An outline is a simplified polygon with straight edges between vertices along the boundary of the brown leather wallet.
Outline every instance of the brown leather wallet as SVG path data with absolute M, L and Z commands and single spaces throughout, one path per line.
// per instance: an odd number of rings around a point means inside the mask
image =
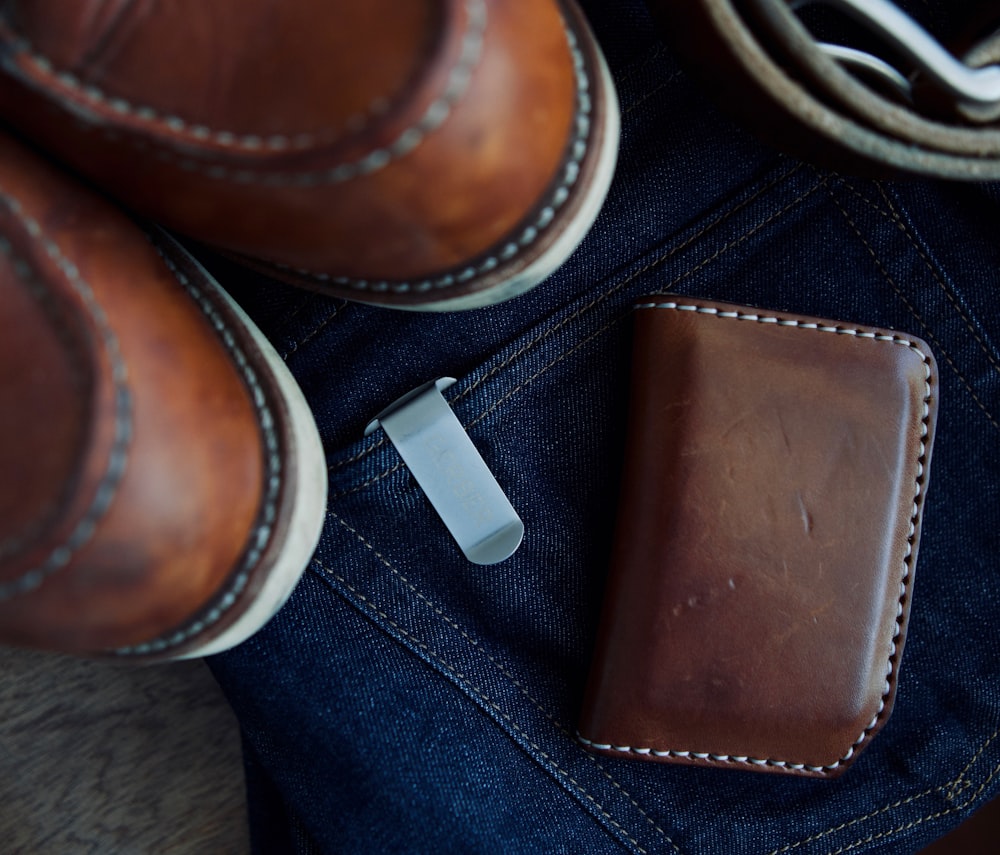
M 637 308 L 629 437 L 611 576 L 578 735 L 587 746 L 605 755 L 832 778 L 844 772 L 885 723 L 892 709 L 907 623 L 937 405 L 937 371 L 928 345 L 914 337 L 889 331 L 661 294 Z

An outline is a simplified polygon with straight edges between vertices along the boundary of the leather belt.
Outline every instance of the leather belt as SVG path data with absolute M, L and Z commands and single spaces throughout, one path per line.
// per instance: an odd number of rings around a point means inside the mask
M 880 175 L 907 173 L 971 181 L 1000 180 L 1000 12 L 994 3 L 988 13 L 993 30 L 967 27 L 948 49 L 913 17 L 889 0 L 648 0 L 666 38 L 722 104 L 775 146 L 837 169 Z

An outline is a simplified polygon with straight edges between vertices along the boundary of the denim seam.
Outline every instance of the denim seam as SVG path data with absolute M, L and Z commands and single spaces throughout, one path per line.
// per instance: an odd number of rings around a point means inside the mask
M 836 184 L 846 190 L 858 200 L 863 203 L 885 219 L 893 220 L 892 213 L 884 207 L 880 205 L 873 199 L 865 194 L 858 188 L 850 183 L 840 175 Z
M 274 320 L 274 325 L 279 326 L 287 326 L 308 306 L 320 296 L 319 292 L 313 291 L 304 291 L 299 295 L 296 301 L 296 305 Z
M 800 164 L 793 164 L 790 168 L 769 182 L 732 208 L 723 213 L 675 246 L 621 281 L 616 283 L 566 318 L 549 325 L 537 333 L 534 337 L 496 365 L 474 380 L 451 400 L 451 404 L 457 403 L 481 385 L 559 330 L 587 313 L 626 286 L 639 276 L 676 254 L 685 250 L 706 234 L 802 169 Z M 386 443 L 385 437 L 381 436 L 377 440 L 350 457 L 331 464 L 328 468 L 331 472 L 339 470 L 366 457 Z
M 680 78 L 684 75 L 678 70 L 669 75 L 661 82 L 656 86 L 646 92 L 635 101 L 630 104 L 622 113 L 623 117 L 628 115 L 643 105 L 649 99 L 663 90 L 668 88 Z
M 1000 362 L 994 354 L 980 332 L 975 326 L 956 296 L 948 286 L 941 272 L 928 255 L 924 248 L 920 244 L 912 229 L 904 220 L 901 213 L 886 192 L 884 188 L 879 186 L 880 193 L 888 206 L 891 213 L 891 219 L 904 235 L 917 253 L 948 300 L 965 324 L 968 330 L 980 347 L 990 363 L 996 370 L 1000 371 Z
M 638 802 L 605 768 L 594 755 L 588 753 L 586 757 L 601 773 L 632 805 L 653 829 L 667 841 L 677 855 L 684 855 L 675 842 L 659 824 L 651 817 L 647 811 L 640 806 Z
M 651 269 L 658 266 L 705 232 L 701 231 L 670 251 L 658 257 L 616 284 L 608 291 L 571 315 L 540 332 L 529 342 L 489 372 L 476 380 L 455 397 L 451 403 L 456 403 L 468 393 L 530 350 L 537 344 L 574 320 Z M 610 329 L 626 317 L 625 313 L 616 315 L 607 323 L 561 352 L 526 379 L 500 397 L 463 425 L 466 430 L 471 429 L 545 372 Z M 784 215 L 827 183 L 824 176 L 796 198 L 749 229 L 744 234 L 728 243 L 675 277 L 667 287 L 672 287 L 716 260 Z M 402 463 L 398 462 L 361 483 L 331 496 L 335 499 L 352 494 L 368 487 L 402 468 Z M 378 446 L 373 446 L 351 458 L 357 460 Z M 705 228 L 711 228 L 724 218 L 720 218 Z
M 918 311 L 911 303 L 890 273 L 875 249 L 865 237 L 850 215 L 830 191 L 829 197 L 874 261 L 876 267 L 907 309 L 920 325 L 928 339 L 936 348 L 938 352 L 953 371 L 994 428 L 1000 431 L 1000 423 L 982 401 L 970 383 Z
M 878 832 L 856 840 L 849 844 L 830 851 L 825 855 L 841 855 L 866 844 L 885 839 L 910 830 L 930 821 L 934 821 L 963 810 L 975 803 L 982 795 L 994 778 L 1000 775 L 1000 764 L 997 764 L 992 770 L 970 799 L 959 805 L 952 805 L 945 809 L 931 813 L 919 818 L 882 832 Z
M 936 792 L 943 792 L 945 799 L 953 800 L 956 795 L 972 786 L 966 779 L 967 774 L 985 752 L 989 745 L 1000 736 L 1000 730 L 997 730 L 984 742 L 956 778 L 946 784 L 928 789 L 904 799 L 899 800 L 867 814 L 845 822 L 792 844 L 788 844 L 771 851 L 766 855 L 782 855 L 799 847 L 811 843 L 899 808 L 916 802 Z M 953 808 L 960 811 L 970 805 L 971 801 Z M 982 786 L 977 792 L 981 794 Z M 960 790 L 955 789 L 961 784 Z
M 387 438 L 383 431 L 379 431 L 379 438 L 370 445 L 363 448 L 348 458 L 336 462 L 328 467 L 328 471 L 337 471 L 350 465 L 362 459 L 377 450 L 388 442 Z
M 346 529 L 394 575 L 441 619 L 454 630 L 474 648 L 482 653 L 495 668 L 518 689 L 520 693 L 560 731 L 572 741 L 573 732 L 563 724 L 538 701 L 509 669 L 483 648 L 481 643 L 445 613 L 441 607 L 423 593 L 366 538 L 332 509 L 327 512 L 342 526 Z M 624 788 L 593 756 L 588 754 L 586 757 L 594 763 L 601 772 L 633 805 L 640 812 L 655 831 L 671 844 L 677 855 L 682 855 L 680 850 L 664 829 L 660 827 Z M 326 572 L 331 572 L 316 559 L 314 563 Z M 457 677 L 459 672 L 453 670 Z
M 747 231 L 742 235 L 728 243 L 675 277 L 665 288 L 670 289 L 752 237 L 759 231 L 784 215 L 807 198 L 826 182 L 822 179 L 780 210 L 774 213 Z M 631 312 L 626 312 L 616 316 L 603 326 L 559 354 L 488 407 L 466 425 L 467 430 L 477 424 L 512 397 L 552 367 L 586 345 L 623 320 Z M 662 261 L 662 257 L 619 284 L 625 284 Z
M 69 71 L 57 69 L 49 58 L 41 54 L 27 38 L 15 32 L 6 20 L 0 19 L 15 36 L 12 51 L 24 57 L 42 74 L 64 86 L 79 99 L 103 106 L 120 116 L 127 116 L 161 133 L 165 130 L 197 144 L 209 143 L 230 149 L 250 152 L 299 150 L 327 141 L 330 131 L 293 134 L 243 134 L 210 128 L 161 111 L 144 104 L 137 105 L 122 97 L 110 95 L 92 84 L 85 83 Z M 429 133 L 438 129 L 467 90 L 473 71 L 480 62 L 486 25 L 486 9 L 484 0 L 464 0 L 468 21 L 461 40 L 462 48 L 458 61 L 450 70 L 445 89 L 428 107 L 419 120 L 400 134 L 393 143 L 369 152 L 359 160 L 339 166 L 322 174 L 333 180 L 344 180 L 373 172 L 412 150 Z M 244 172 L 223 167 L 198 166 L 212 178 L 235 178 Z M 74 112 L 74 99 L 53 97 L 60 107 Z M 377 99 L 365 112 L 367 121 L 382 112 Z M 349 128 L 355 134 L 364 128 Z
M 461 687 L 477 696 L 493 713 L 502 717 L 536 753 L 583 797 L 643 855 L 649 853 L 581 784 L 550 755 L 534 742 L 529 734 L 519 726 L 509 714 L 484 691 L 468 680 L 466 676 L 427 644 L 404 628 L 341 575 L 314 559 L 312 563 L 325 574 L 342 585 L 363 604 L 364 608 L 388 624 L 397 632 L 445 669 Z
M 116 495 L 126 468 L 133 435 L 132 395 L 128 383 L 128 371 L 117 336 L 109 324 L 105 310 L 75 264 L 67 258 L 56 242 L 44 234 L 42 226 L 25 211 L 20 201 L 0 187 L 0 200 L 33 240 L 37 242 L 70 283 L 90 317 L 110 365 L 114 399 L 113 439 L 102 472 L 92 497 L 82 515 L 62 542 L 47 551 L 47 558 L 14 578 L 0 583 L 0 603 L 37 589 L 51 576 L 67 567 L 75 554 L 91 541 L 101 520 L 105 517 Z M 5 242 L 4 254 L 9 255 L 17 273 L 17 260 L 12 256 L 9 242 Z
M 899 800 L 867 814 L 844 822 L 836 826 L 794 843 L 784 845 L 771 851 L 766 855 L 782 855 L 795 849 L 821 839 L 848 828 L 862 823 L 899 808 L 918 801 L 936 792 L 940 788 L 930 788 L 924 791 L 903 799 Z
M 346 303 L 340 302 L 335 304 L 328 314 L 324 317 L 322 321 L 313 328 L 300 339 L 296 340 L 290 347 L 281 353 L 282 361 L 286 360 L 303 346 L 308 343 L 327 327 L 346 307 Z
M 990 363 L 996 370 L 1000 371 L 1000 363 L 966 311 L 948 285 L 940 269 L 929 256 L 883 187 L 879 185 L 879 192 L 888 207 L 881 206 L 846 181 L 841 180 L 838 184 L 883 217 L 892 222 L 907 239 L 913 249 L 918 255 L 956 312 L 962 320 Z
M 977 763 L 991 743 L 995 741 L 1000 735 L 1000 729 L 998 729 L 983 743 L 972 758 L 954 780 L 949 783 L 948 791 L 945 793 L 945 797 L 950 800 L 954 799 L 960 793 L 968 789 L 973 785 L 966 777 L 974 765 Z
M 385 469 L 362 482 L 337 493 L 331 495 L 331 500 L 337 500 L 361 491 L 367 488 L 400 470 L 405 468 L 405 464 L 401 459 L 393 465 Z
M 619 90 L 623 89 L 625 84 L 631 82 L 638 74 L 642 70 L 665 55 L 669 53 L 668 49 L 664 42 L 658 40 L 655 45 L 654 49 L 644 58 L 636 62 L 629 71 L 617 77 L 617 86 Z

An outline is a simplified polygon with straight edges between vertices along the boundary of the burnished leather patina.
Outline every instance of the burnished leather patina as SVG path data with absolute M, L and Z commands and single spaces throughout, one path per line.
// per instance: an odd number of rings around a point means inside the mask
M 840 775 L 883 726 L 892 707 L 907 625 L 937 403 L 937 370 L 928 346 L 915 337 L 849 324 L 664 295 L 637 310 L 629 440 L 612 571 L 579 734 L 590 747 L 615 756 L 826 777 Z

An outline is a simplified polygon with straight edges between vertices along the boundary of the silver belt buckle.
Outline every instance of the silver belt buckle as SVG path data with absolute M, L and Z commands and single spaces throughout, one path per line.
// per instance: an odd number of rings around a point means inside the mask
M 968 105 L 976 109 L 1000 107 L 1000 66 L 996 65 L 974 68 L 959 60 L 917 22 L 890 0 L 793 0 L 791 6 L 795 11 L 805 6 L 820 4 L 835 8 L 848 15 L 886 43 L 893 50 L 912 64 L 912 74 L 905 74 L 889 62 L 870 53 L 846 46 L 827 43 L 817 43 L 821 50 L 848 67 L 861 68 L 880 77 L 908 100 L 912 100 L 913 82 L 918 76 L 954 100 L 955 106 Z

